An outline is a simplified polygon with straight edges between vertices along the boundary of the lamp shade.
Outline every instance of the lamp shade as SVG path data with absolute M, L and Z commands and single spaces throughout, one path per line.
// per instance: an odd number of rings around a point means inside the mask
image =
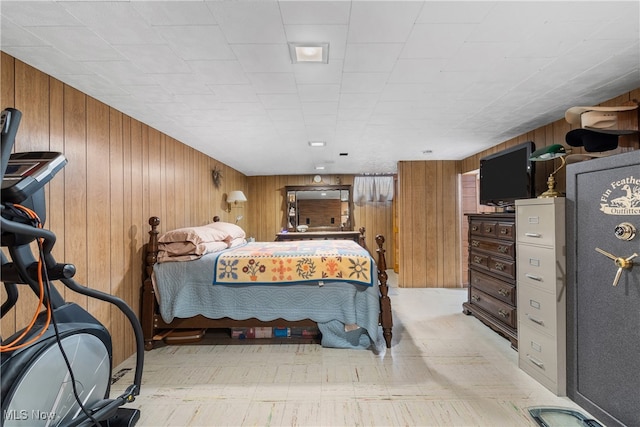
M 532 161 L 546 161 L 565 156 L 567 154 L 566 150 L 563 145 L 557 144 L 552 145 L 543 147 L 535 151 L 530 155 L 529 159 Z
M 227 198 L 227 202 L 231 203 L 240 202 L 245 202 L 248 200 L 247 199 L 243 192 L 239 190 L 235 190 L 230 192 Z
M 546 146 L 535 151 L 530 155 L 529 159 L 532 161 L 545 161 L 552 160 L 557 158 L 561 158 L 561 165 L 550 174 L 547 180 L 548 189 L 540 195 L 537 198 L 558 197 L 563 195 L 557 191 L 556 188 L 555 174 L 566 165 L 566 161 L 565 157 L 567 153 L 566 149 L 561 144 L 554 144 L 552 145 Z

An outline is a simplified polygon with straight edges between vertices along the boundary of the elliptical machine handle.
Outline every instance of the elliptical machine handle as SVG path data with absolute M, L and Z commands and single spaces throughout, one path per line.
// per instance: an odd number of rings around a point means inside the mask
M 3 233 L 9 232 L 18 235 L 33 237 L 34 239 L 41 238 L 43 239 L 43 250 L 45 254 L 50 254 L 53 247 L 56 241 L 56 237 L 54 233 L 49 230 L 42 228 L 38 228 L 27 224 L 21 223 L 7 219 L 3 216 L 0 216 L 0 223 Z M 5 210 L 5 206 L 1 206 L 1 210 Z

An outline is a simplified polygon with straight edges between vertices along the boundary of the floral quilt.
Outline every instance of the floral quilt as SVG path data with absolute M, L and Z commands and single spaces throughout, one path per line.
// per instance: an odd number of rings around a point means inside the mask
M 342 281 L 357 283 L 372 287 L 377 273 L 374 261 L 367 251 L 355 242 L 350 240 L 302 240 L 288 242 L 251 242 L 243 246 L 223 251 L 217 256 L 214 269 L 214 284 L 293 284 L 303 282 Z

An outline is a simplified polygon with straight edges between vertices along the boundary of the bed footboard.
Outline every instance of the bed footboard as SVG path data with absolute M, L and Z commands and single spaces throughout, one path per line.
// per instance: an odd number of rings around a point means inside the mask
M 151 228 L 149 232 L 149 240 L 146 246 L 144 271 L 145 273 L 141 293 L 141 321 L 146 350 L 152 350 L 155 341 L 163 340 L 172 330 L 215 328 L 229 328 L 235 326 L 276 326 L 285 323 L 297 326 L 305 326 L 316 325 L 312 320 L 304 320 L 296 322 L 278 320 L 271 322 L 261 322 L 256 319 L 250 319 L 243 321 L 237 321 L 230 319 L 208 319 L 202 316 L 186 319 L 176 319 L 169 324 L 165 323 L 160 316 L 152 279 L 153 267 L 157 261 L 158 253 L 158 244 L 160 219 L 154 215 L 148 221 Z M 375 240 L 378 247 L 376 251 L 377 255 L 377 273 L 380 291 L 380 312 L 379 323 L 382 327 L 387 348 L 391 348 L 392 330 L 392 314 L 387 282 L 385 251 L 383 247 L 385 240 L 382 235 L 377 235 Z M 361 238 L 362 245 L 365 238 Z

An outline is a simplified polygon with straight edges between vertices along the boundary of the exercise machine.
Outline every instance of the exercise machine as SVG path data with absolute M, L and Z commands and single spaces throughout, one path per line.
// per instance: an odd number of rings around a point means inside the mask
M 58 426 L 62 427 L 87 426 L 117 427 L 135 425 L 140 415 L 139 410 L 123 406 L 133 401 L 140 391 L 143 365 L 144 341 L 141 326 L 135 313 L 122 299 L 78 284 L 73 278 L 76 271 L 74 264 L 56 262 L 51 252 L 56 240 L 55 233 L 44 228 L 46 217 L 44 186 L 68 163 L 63 154 L 54 152 L 11 153 L 22 114 L 17 109 L 7 108 L 0 114 L 1 146 L 1 246 L 7 249 L 1 252 L 1 271 L 7 299 L 0 306 L 0 317 L 4 317 L 16 304 L 22 292 L 30 288 L 39 300 L 29 325 L 1 342 L 1 400 L 2 416 L 0 423 L 3 427 L 26 426 Z M 136 347 L 136 363 L 133 382 L 121 395 L 109 399 L 112 365 L 112 345 L 110 333 L 98 320 L 77 304 L 66 302 L 51 282 L 58 281 L 71 291 L 115 305 L 126 316 L 134 332 Z

